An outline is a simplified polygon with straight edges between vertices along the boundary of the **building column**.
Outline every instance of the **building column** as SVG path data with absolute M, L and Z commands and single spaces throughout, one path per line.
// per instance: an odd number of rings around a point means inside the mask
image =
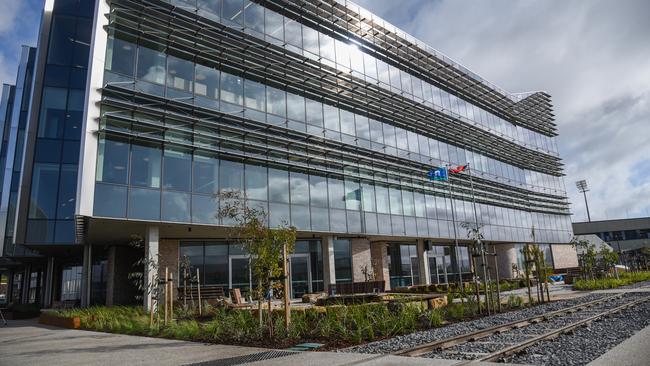
M 372 266 L 369 240 L 364 238 L 355 238 L 351 240 L 352 273 L 353 277 L 353 282 L 366 282 L 366 275 L 370 275 L 374 273 Z M 368 280 L 372 281 L 372 275 Z
M 428 252 L 429 248 L 426 244 L 424 239 L 418 239 L 417 244 L 417 251 L 419 272 L 419 276 L 420 280 L 418 284 L 421 285 L 429 285 L 431 282 L 430 277 L 430 273 Z
M 43 307 L 47 308 L 51 307 L 53 298 L 54 274 L 54 268 L 55 266 L 54 261 L 54 257 L 47 257 L 47 264 L 45 276 L 45 291 L 42 303 L 43 303 Z
M 115 277 L 116 263 L 116 246 L 112 246 L 108 249 L 107 264 L 107 273 L 106 296 L 106 305 L 111 306 L 115 305 L 114 297 L 116 276 Z
M 524 272 L 524 268 L 518 268 L 518 271 L 513 270 L 513 264 L 518 266 L 518 252 L 519 248 L 514 244 L 499 244 L 495 245 L 492 245 L 494 251 L 497 255 L 497 262 L 500 279 L 511 279 L 523 276 Z M 491 273 L 493 279 L 495 277 L 495 273 Z
M 80 302 L 82 307 L 86 307 L 90 305 L 91 290 L 92 262 L 92 247 L 89 243 L 85 243 L 84 246 L 82 266 L 81 296 Z
M 330 289 L 336 282 L 335 262 L 333 236 L 323 236 L 321 241 L 321 245 L 323 262 L 323 280 L 324 290 L 326 293 L 330 293 Z
M 371 261 L 373 265 L 373 270 L 375 274 L 378 281 L 385 281 L 385 289 L 386 291 L 390 290 L 390 273 L 388 263 L 388 243 L 383 242 L 370 243 L 371 251 Z
M 145 311 L 150 311 L 153 303 L 151 288 L 152 290 L 156 285 L 157 277 L 155 272 L 157 268 L 159 253 L 159 228 L 156 226 L 150 226 L 146 228 L 145 243 L 145 254 L 146 258 L 145 271 L 146 282 L 144 287 L 144 307 Z
M 27 264 L 24 269 L 24 272 L 22 280 L 23 284 L 21 290 L 21 302 L 22 304 L 26 304 L 28 303 L 29 291 L 31 276 L 31 264 Z

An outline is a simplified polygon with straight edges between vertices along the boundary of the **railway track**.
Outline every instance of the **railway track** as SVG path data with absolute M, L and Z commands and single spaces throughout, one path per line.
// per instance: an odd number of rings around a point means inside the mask
M 483 329 L 393 352 L 392 355 L 418 357 L 431 357 L 471 361 L 497 361 L 503 358 L 521 351 L 541 341 L 553 338 L 606 316 L 626 309 L 650 300 L 650 296 L 637 297 L 633 296 L 627 297 L 623 294 L 617 294 L 547 313 Z

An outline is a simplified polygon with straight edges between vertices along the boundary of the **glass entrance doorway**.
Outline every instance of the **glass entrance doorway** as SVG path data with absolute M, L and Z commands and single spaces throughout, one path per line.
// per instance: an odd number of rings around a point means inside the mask
M 301 298 L 304 294 L 312 292 L 312 279 L 310 258 L 310 254 L 292 254 L 290 258 L 289 274 L 290 278 L 291 298 Z
M 416 245 L 410 244 L 405 244 L 391 243 L 389 246 L 389 267 L 391 288 L 416 285 L 420 283 L 419 272 L 419 261 L 417 255 Z
M 229 288 L 251 289 L 252 287 L 250 260 L 248 255 L 234 255 L 229 257 Z
M 444 284 L 448 283 L 447 264 L 444 255 L 434 255 L 429 257 L 429 265 L 431 280 L 431 284 Z

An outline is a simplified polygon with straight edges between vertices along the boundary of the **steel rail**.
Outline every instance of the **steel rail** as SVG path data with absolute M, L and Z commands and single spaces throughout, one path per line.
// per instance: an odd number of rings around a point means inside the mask
M 650 301 L 650 296 L 646 296 L 641 298 L 602 312 L 584 319 L 574 322 L 558 329 L 553 330 L 538 336 L 534 337 L 492 353 L 478 359 L 458 364 L 459 365 L 465 365 L 473 362 L 488 361 L 495 361 L 504 357 L 518 352 L 534 344 L 544 340 L 553 338 L 561 334 L 568 332 L 585 324 L 587 324 L 610 314 L 616 313 L 644 302 Z
M 427 343 L 410 348 L 404 349 L 391 353 L 392 355 L 416 357 L 436 350 L 449 348 L 456 345 L 487 337 L 491 335 L 541 322 L 562 314 L 572 313 L 582 309 L 587 308 L 605 302 L 622 297 L 622 293 L 617 295 L 611 296 L 572 306 L 540 315 L 533 316 L 523 319 L 491 327 L 478 330 L 468 333 Z

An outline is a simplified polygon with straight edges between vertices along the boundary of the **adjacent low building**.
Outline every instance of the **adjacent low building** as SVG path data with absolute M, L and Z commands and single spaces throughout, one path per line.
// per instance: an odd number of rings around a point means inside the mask
M 146 253 L 177 274 L 181 257 L 202 272 L 202 285 L 244 288 L 252 286 L 248 256 L 227 233 L 228 223 L 218 217 L 220 191 L 240 191 L 251 205 L 267 210 L 272 227 L 286 221 L 297 228 L 299 239 L 291 259 L 291 296 L 326 290 L 334 283 L 364 281 L 370 272 L 389 287 L 452 282 L 460 276 L 470 279 L 472 267 L 465 223 L 478 224 L 490 251 L 495 252 L 502 277 L 515 276 L 520 246 L 531 241 L 544 248 L 547 261 L 556 268 L 576 267 L 578 258 L 569 243 L 572 231 L 550 96 L 544 92 L 512 94 L 498 88 L 446 56 L 351 2 L 329 0 L 267 1 L 229 0 L 46 0 L 37 49 L 25 48 L 16 86 L 5 86 L 3 93 L 3 181 L 0 214 L 4 240 L 0 272 L 8 280 L 9 302 L 116 304 L 133 302 L 136 294 L 127 277 L 144 251 L 128 245 L 136 234 L 144 239 Z M 446 165 L 470 167 L 450 177 L 450 182 L 429 180 L 428 171 Z
M 650 253 L 650 218 L 644 218 L 620 219 L 572 223 L 573 229 L 576 235 L 586 235 L 590 234 L 595 235 L 610 246 L 613 250 L 619 253 L 621 263 L 635 267 L 643 268 L 647 266 L 649 260 L 648 253 Z

